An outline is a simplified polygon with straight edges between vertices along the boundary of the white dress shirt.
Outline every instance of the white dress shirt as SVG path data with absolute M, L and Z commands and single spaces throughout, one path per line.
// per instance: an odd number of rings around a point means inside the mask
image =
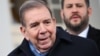
M 87 38 L 87 35 L 89 30 L 89 26 L 79 34 L 77 35 L 84 38 Z

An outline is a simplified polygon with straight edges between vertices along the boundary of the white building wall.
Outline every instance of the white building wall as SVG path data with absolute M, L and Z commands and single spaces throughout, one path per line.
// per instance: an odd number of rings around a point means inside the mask
M 100 0 L 90 0 L 90 2 L 92 9 L 92 15 L 90 17 L 90 24 L 96 28 L 99 28 L 100 30 Z
M 13 46 L 11 40 L 11 30 L 10 32 L 11 28 L 11 20 L 10 7 L 8 1 L 9 0 L 0 0 L 0 56 L 7 56 L 8 53 L 11 52 L 12 48 L 13 50 Z

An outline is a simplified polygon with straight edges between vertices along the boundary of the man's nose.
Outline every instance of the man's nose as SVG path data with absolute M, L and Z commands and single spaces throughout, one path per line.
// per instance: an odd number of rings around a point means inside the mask
M 78 8 L 75 6 L 73 6 L 72 11 L 73 13 L 77 13 L 78 12 Z
M 46 26 L 42 24 L 41 26 L 40 24 L 40 31 L 39 29 L 40 34 L 43 34 L 47 32 Z

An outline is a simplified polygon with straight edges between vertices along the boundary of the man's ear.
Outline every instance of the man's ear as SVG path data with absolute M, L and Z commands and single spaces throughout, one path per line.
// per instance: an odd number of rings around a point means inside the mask
M 53 19 L 54 23 L 56 23 L 56 18 L 54 16 Z
M 61 19 L 64 19 L 63 12 L 62 8 L 60 12 Z
M 53 24 L 56 26 L 56 18 L 54 17 L 52 17 Z
M 22 27 L 21 25 L 20 30 L 26 40 L 29 40 L 29 37 L 28 39 L 26 29 L 23 25 Z
M 88 10 L 88 16 L 92 15 L 92 8 L 89 7 Z

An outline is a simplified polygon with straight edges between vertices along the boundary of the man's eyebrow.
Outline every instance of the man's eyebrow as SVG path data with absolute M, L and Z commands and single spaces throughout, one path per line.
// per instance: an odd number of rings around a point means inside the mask
M 31 25 L 30 26 L 34 25 L 35 24 L 40 24 L 37 22 L 33 22 L 29 24 Z

